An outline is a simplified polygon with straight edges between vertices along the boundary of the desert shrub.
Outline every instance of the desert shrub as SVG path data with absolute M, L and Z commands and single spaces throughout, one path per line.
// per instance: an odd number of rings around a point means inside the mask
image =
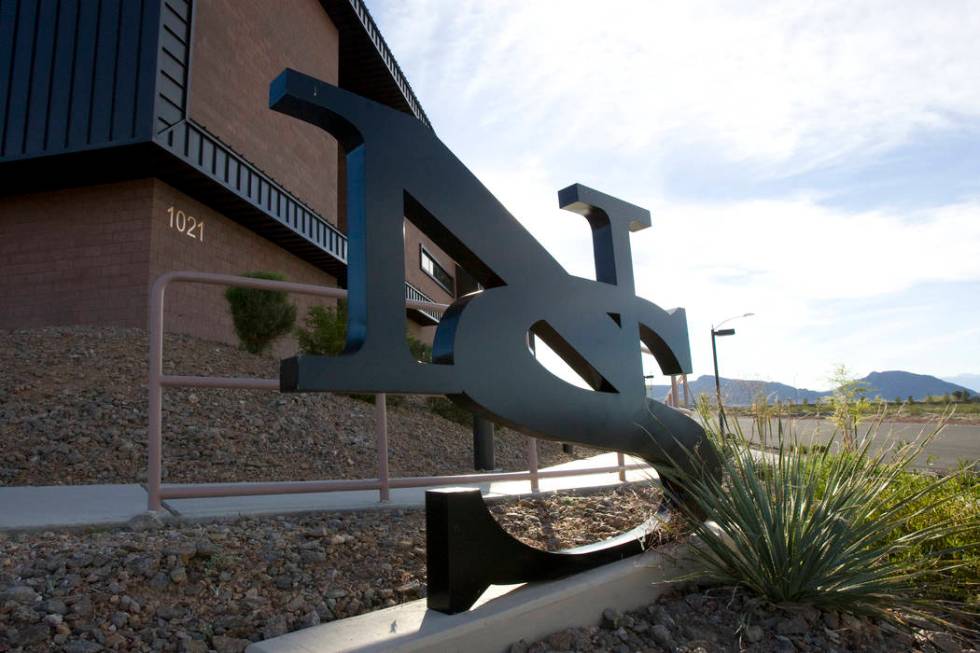
M 406 339 L 410 350 L 414 358 L 419 361 L 429 363 L 432 361 L 432 347 L 410 335 L 406 335 Z
M 304 326 L 296 329 L 296 336 L 301 351 L 308 354 L 321 355 L 337 355 L 343 352 L 346 346 L 347 303 L 340 299 L 335 307 L 315 306 L 310 308 L 304 319 Z M 424 362 L 431 362 L 432 354 L 430 346 L 406 333 L 406 342 L 413 356 L 418 360 Z M 375 402 L 375 395 L 364 393 L 348 393 L 347 396 L 372 404 Z M 404 397 L 390 394 L 386 399 L 388 406 L 399 406 L 405 403 Z
M 468 428 L 473 426 L 473 414 L 445 397 L 429 397 L 426 401 L 428 407 L 431 412 L 448 420 L 459 424 Z
M 325 355 L 338 355 L 344 351 L 346 345 L 347 303 L 340 299 L 335 307 L 314 306 L 310 308 L 304 319 L 304 326 L 296 330 L 297 341 L 303 353 Z M 432 347 L 406 333 L 406 341 L 411 352 L 415 359 L 424 362 L 432 362 Z
M 845 449 L 850 450 L 855 449 L 858 427 L 859 423 L 873 411 L 871 404 L 865 395 L 870 391 L 870 387 L 866 382 L 853 378 L 846 365 L 838 365 L 829 379 L 833 385 L 834 389 L 832 394 L 828 399 L 832 405 L 833 411 L 831 418 L 842 436 L 842 444 Z
M 338 355 L 344 350 L 346 342 L 346 327 L 347 317 L 346 302 L 339 300 L 336 307 L 313 306 L 309 309 L 304 319 L 305 328 L 301 327 L 296 330 L 297 341 L 301 350 L 305 353 L 327 355 Z
M 900 506 L 899 515 L 906 519 L 892 534 L 893 540 L 904 538 L 917 531 L 940 528 L 946 525 L 960 525 L 977 528 L 975 521 L 980 509 L 980 477 L 967 465 L 963 465 L 943 484 L 930 488 L 934 481 L 930 476 L 912 472 L 904 472 L 898 475 L 882 496 L 882 502 L 887 505 Z M 974 611 L 980 607 L 980 539 L 976 530 L 950 531 L 937 537 L 910 543 L 905 549 L 893 555 L 898 560 L 909 564 L 920 559 L 944 560 L 950 565 L 961 565 L 935 575 L 932 580 L 945 598 L 968 603 Z
M 977 479 L 966 467 L 939 479 L 911 472 L 911 463 L 936 436 L 938 429 L 900 447 L 880 446 L 875 428 L 852 450 L 797 446 L 778 429 L 767 430 L 779 436 L 761 451 L 737 430 L 718 444 L 723 452 L 723 480 L 698 478 L 678 470 L 667 470 L 664 476 L 685 486 L 693 505 L 686 508 L 695 537 L 692 547 L 698 566 L 697 576 L 722 584 L 744 586 L 774 603 L 801 603 L 900 620 L 902 613 L 944 623 L 944 615 L 957 610 L 950 599 L 976 601 L 980 548 Z M 704 416 L 712 437 L 719 438 L 709 416 Z M 707 516 L 707 521 L 692 518 L 699 512 Z
M 225 294 L 233 320 L 235 331 L 242 348 L 252 353 L 258 354 L 264 352 L 274 340 L 290 332 L 296 320 L 296 306 L 290 302 L 286 292 L 278 291 L 231 287 L 226 290 Z M 247 273 L 241 276 L 259 279 L 278 281 L 284 281 L 285 277 L 279 273 L 258 271 Z

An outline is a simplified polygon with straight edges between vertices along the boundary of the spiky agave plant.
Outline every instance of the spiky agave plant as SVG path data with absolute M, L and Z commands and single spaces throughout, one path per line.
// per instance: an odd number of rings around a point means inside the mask
M 898 621 L 912 615 L 950 626 L 946 616 L 963 608 L 943 599 L 951 595 L 947 582 L 971 582 L 950 573 L 964 565 L 956 553 L 967 548 L 980 557 L 980 520 L 976 496 L 963 502 L 966 511 L 919 528 L 912 525 L 921 517 L 958 498 L 942 488 L 962 474 L 975 473 L 965 467 L 949 475 L 912 485 L 897 482 L 942 428 L 942 423 L 910 443 L 888 446 L 878 436 L 882 420 L 872 427 L 854 452 L 837 452 L 834 447 L 799 446 L 781 427 L 763 429 L 762 442 L 750 442 L 737 427 L 722 440 L 708 415 L 702 417 L 723 453 L 723 480 L 701 479 L 681 471 L 668 471 L 665 475 L 687 490 L 690 517 L 700 511 L 708 520 L 691 519 L 693 550 L 698 569 L 693 575 L 710 582 L 743 586 L 774 603 L 804 603 L 823 608 L 875 615 Z M 930 551 L 930 555 L 908 556 L 909 551 Z

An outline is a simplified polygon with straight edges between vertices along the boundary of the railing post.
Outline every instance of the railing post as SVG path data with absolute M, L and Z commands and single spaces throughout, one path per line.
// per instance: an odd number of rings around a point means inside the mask
M 690 399 L 688 382 L 687 375 L 683 373 L 682 378 L 683 389 L 684 405 L 685 408 L 690 408 Z
M 162 471 L 162 369 L 163 347 L 163 306 L 165 289 L 169 279 L 167 275 L 155 280 L 150 292 L 149 339 L 148 413 L 147 454 L 148 458 L 147 477 L 148 511 L 162 511 L 161 493 Z
M 620 468 L 619 473 L 619 478 L 621 482 L 626 482 L 625 455 L 621 452 L 617 452 L 617 464 Z
M 538 460 L 537 438 L 529 437 L 527 445 L 527 460 L 530 478 L 531 493 L 539 493 Z
M 671 405 L 676 408 L 680 406 L 679 397 L 677 379 L 676 375 L 671 375 Z
M 381 502 L 386 502 L 390 500 L 388 457 L 388 439 L 387 428 L 386 393 L 376 393 L 375 398 L 376 442 L 377 450 L 379 487 L 379 497 Z

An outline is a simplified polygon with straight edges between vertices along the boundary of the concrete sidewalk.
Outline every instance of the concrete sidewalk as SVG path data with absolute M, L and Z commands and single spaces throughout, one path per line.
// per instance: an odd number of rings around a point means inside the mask
M 0 487 L 0 530 L 36 530 L 50 528 L 104 527 L 124 524 L 146 511 L 147 495 L 142 485 L 122 485 L 32 486 Z M 339 511 L 423 507 L 426 488 L 392 489 L 390 502 L 380 502 L 377 490 L 360 491 L 170 500 L 163 502 L 168 516 L 191 520 L 318 511 Z M 538 486 L 542 493 L 560 490 L 614 486 L 620 482 L 616 472 L 541 479 Z M 487 498 L 526 495 L 531 493 L 530 481 L 502 481 L 504 482 L 464 484 L 468 487 L 479 487 Z M 545 471 L 608 467 L 616 464 L 616 453 L 608 453 L 541 469 Z M 653 470 L 647 468 L 627 472 L 627 481 L 650 481 L 658 478 Z M 627 464 L 643 462 L 627 456 Z

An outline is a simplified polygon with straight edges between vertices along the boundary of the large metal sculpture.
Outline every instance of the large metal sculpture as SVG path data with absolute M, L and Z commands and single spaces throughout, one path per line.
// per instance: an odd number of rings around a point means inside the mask
M 281 362 L 281 390 L 288 392 L 372 392 L 442 394 L 491 420 L 536 437 L 620 451 L 640 456 L 656 468 L 679 465 L 692 474 L 718 474 L 718 460 L 700 425 L 682 413 L 646 397 L 640 350 L 641 341 L 651 350 L 664 375 L 690 372 L 690 355 L 684 309 L 666 311 L 635 295 L 629 233 L 650 226 L 650 212 L 576 183 L 559 192 L 559 206 L 585 217 L 592 228 L 596 281 L 569 275 L 433 133 L 412 117 L 297 72 L 286 69 L 270 86 L 271 108 L 318 126 L 336 137 L 346 153 L 348 248 L 348 322 L 346 351 L 338 357 L 298 356 Z M 403 218 L 413 222 L 481 283 L 485 290 L 459 298 L 446 312 L 436 331 L 431 365 L 415 361 L 405 343 Z M 586 390 L 559 379 L 539 364 L 527 345 L 530 332 L 542 339 L 592 387 Z M 445 601 L 443 609 L 458 610 L 465 601 Z

